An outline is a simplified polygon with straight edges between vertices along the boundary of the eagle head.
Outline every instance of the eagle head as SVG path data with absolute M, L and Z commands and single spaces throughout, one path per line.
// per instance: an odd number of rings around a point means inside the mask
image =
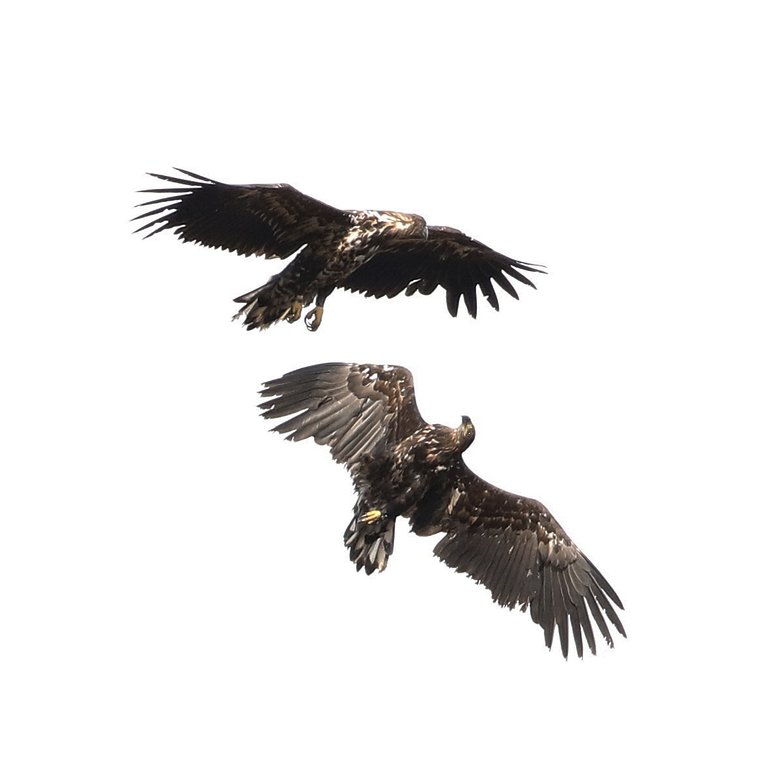
M 475 428 L 470 418 L 466 415 L 462 417 L 462 422 L 457 431 L 458 435 L 460 451 L 463 452 L 471 445 L 475 438 Z
M 377 211 L 377 217 L 384 230 L 393 235 L 423 238 L 427 238 L 427 224 L 424 218 L 416 214 L 409 214 L 393 211 Z

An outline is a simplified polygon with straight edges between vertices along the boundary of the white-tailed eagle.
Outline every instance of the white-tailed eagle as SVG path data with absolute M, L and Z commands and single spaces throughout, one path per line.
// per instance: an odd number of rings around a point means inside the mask
M 409 518 L 411 529 L 418 535 L 444 534 L 433 551 L 442 561 L 487 587 L 498 604 L 511 608 L 529 609 L 533 621 L 543 627 L 546 645 L 551 648 L 556 627 L 562 652 L 567 658 L 570 636 L 581 658 L 585 642 L 593 654 L 597 651 L 592 621 L 609 646 L 613 644 L 609 624 L 626 635 L 614 606 L 624 608 L 616 592 L 540 502 L 498 489 L 474 474 L 463 462 L 462 454 L 476 437 L 473 425 L 466 416 L 457 429 L 425 423 L 417 408 L 411 374 L 407 369 L 393 366 L 329 363 L 299 369 L 265 384 L 261 394 L 268 400 L 260 405 L 266 418 L 287 418 L 273 429 L 294 441 L 312 437 L 318 443 L 329 447 L 333 458 L 346 466 L 352 476 L 358 497 L 344 540 L 353 563 L 368 574 L 385 569 L 393 549 L 396 518 Z
M 133 219 L 150 218 L 137 232 L 149 230 L 147 237 L 171 229 L 180 239 L 243 254 L 283 259 L 295 256 L 288 266 L 264 285 L 235 299 L 244 306 L 238 313 L 247 329 L 264 328 L 280 320 L 294 321 L 300 318 L 304 307 L 315 304 L 304 320 L 310 331 L 319 328 L 326 299 L 338 287 L 370 296 L 391 298 L 402 292 L 430 294 L 439 286 L 445 290 L 449 313 L 456 317 L 461 297 L 473 318 L 477 311 L 477 287 L 494 309 L 500 308 L 493 283 L 517 299 L 518 295 L 508 277 L 535 288 L 524 272 L 542 272 L 542 268 L 506 257 L 454 228 L 427 225 L 421 216 L 390 211 L 340 210 L 307 196 L 288 184 L 230 185 L 179 169 L 187 178 L 148 174 L 178 186 L 141 191 L 162 195 L 139 205 L 153 207 Z

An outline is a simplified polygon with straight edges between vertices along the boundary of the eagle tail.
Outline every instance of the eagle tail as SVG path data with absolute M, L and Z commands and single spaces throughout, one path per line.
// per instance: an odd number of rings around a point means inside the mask
M 271 281 L 265 285 L 236 298 L 233 301 L 245 305 L 233 316 L 233 320 L 241 319 L 247 330 L 251 330 L 255 328 L 264 329 L 279 321 L 284 320 L 294 322 L 300 318 L 305 303 L 302 298 L 288 295 L 284 291 L 276 290 Z
M 369 575 L 375 571 L 383 571 L 386 567 L 393 550 L 395 529 L 395 519 L 383 514 L 378 510 L 368 510 L 364 512 L 359 502 L 356 507 L 355 514 L 345 532 L 344 539 L 345 546 L 349 548 L 350 559 L 355 565 L 358 571 L 364 568 Z

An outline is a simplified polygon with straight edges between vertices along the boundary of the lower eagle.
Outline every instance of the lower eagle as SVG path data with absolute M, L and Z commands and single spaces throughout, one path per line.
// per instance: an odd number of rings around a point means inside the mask
M 249 255 L 283 259 L 294 257 L 287 267 L 262 286 L 235 299 L 243 305 L 234 318 L 241 318 L 247 329 L 265 328 L 281 320 L 293 322 L 300 318 L 305 307 L 314 304 L 304 323 L 314 332 L 321 324 L 326 299 L 337 287 L 377 298 L 416 293 L 431 294 L 439 286 L 445 290 L 449 313 L 456 316 L 461 298 L 472 318 L 477 314 L 477 287 L 495 310 L 500 309 L 494 283 L 515 298 L 519 297 L 509 278 L 535 288 L 524 272 L 541 272 L 540 267 L 506 257 L 452 227 L 428 226 L 422 216 L 391 211 L 338 209 L 304 194 L 288 184 L 226 184 L 177 168 L 187 178 L 149 174 L 177 186 L 141 191 L 162 196 L 138 205 L 153 207 L 133 219 L 149 219 L 137 232 L 147 231 L 146 238 L 168 229 L 182 240 Z
M 266 418 L 287 418 L 273 429 L 294 441 L 312 437 L 317 443 L 328 446 L 334 459 L 348 467 L 358 495 L 352 518 L 343 540 L 357 569 L 369 573 L 384 570 L 393 551 L 396 519 L 407 518 L 416 535 L 444 534 L 433 551 L 446 565 L 466 574 L 489 589 L 496 602 L 511 609 L 518 606 L 543 628 L 547 647 L 551 648 L 556 627 L 563 656 L 567 658 L 571 636 L 579 657 L 583 656 L 584 640 L 593 654 L 597 651 L 593 623 L 610 647 L 613 643 L 609 623 L 625 636 L 625 631 L 613 605 L 624 608 L 617 594 L 591 561 L 577 547 L 542 503 L 495 487 L 478 477 L 464 463 L 462 455 L 475 438 L 475 427 L 466 415 L 457 429 L 424 422 L 416 406 L 412 376 L 406 368 L 385 365 L 326 363 L 297 370 L 264 384 L 262 410 Z

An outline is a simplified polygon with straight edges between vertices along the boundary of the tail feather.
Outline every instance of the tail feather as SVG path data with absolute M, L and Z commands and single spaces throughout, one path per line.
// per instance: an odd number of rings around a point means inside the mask
M 264 329 L 277 322 L 284 320 L 293 322 L 300 318 L 304 303 L 301 298 L 285 296 L 283 291 L 274 290 L 274 285 L 270 282 L 233 300 L 244 305 L 233 317 L 233 321 L 240 318 L 248 331 L 255 328 Z
M 360 522 L 356 513 L 347 528 L 344 535 L 344 542 L 350 552 L 350 559 L 355 565 L 357 570 L 365 569 L 366 574 L 384 570 L 393 551 L 396 520 L 385 515 L 371 523 Z

